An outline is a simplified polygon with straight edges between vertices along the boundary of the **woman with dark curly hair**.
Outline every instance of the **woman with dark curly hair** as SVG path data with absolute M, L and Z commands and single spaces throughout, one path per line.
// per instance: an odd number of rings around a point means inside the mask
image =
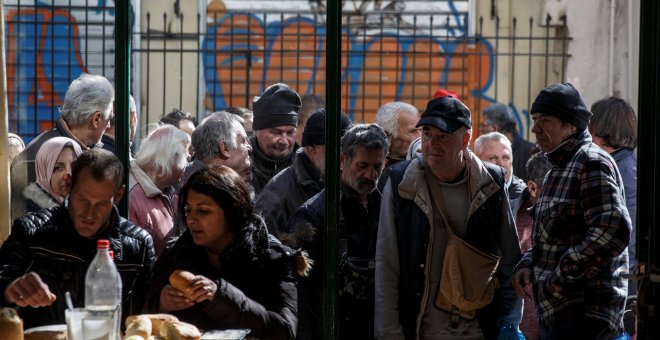
M 306 275 L 310 267 L 305 254 L 289 249 L 268 233 L 261 216 L 255 214 L 247 183 L 233 170 L 223 165 L 194 173 L 180 191 L 179 212 L 187 229 L 178 239 L 172 242 L 158 259 L 154 272 L 154 279 L 148 294 L 147 311 L 171 313 L 183 321 L 191 323 L 202 329 L 214 329 L 247 328 L 251 330 L 250 335 L 261 339 L 294 339 L 297 321 L 296 310 L 297 305 L 296 274 Z M 176 270 L 186 270 L 196 275 L 185 291 L 177 290 L 168 283 L 168 278 Z

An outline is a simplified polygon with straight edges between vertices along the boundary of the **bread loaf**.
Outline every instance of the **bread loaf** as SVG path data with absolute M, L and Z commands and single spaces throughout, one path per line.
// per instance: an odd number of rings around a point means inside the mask
M 196 277 L 193 273 L 187 271 L 181 270 L 175 270 L 169 277 L 170 284 L 176 289 L 182 292 L 189 298 L 188 294 L 186 290 L 192 284 L 192 280 Z
M 141 338 L 147 339 L 152 333 L 152 322 L 150 318 L 144 315 L 139 315 L 127 326 L 125 336 L 128 337 L 133 335 L 137 335 L 143 337 Z
M 168 321 L 175 322 L 179 320 L 175 316 L 167 314 L 144 314 L 142 315 L 135 315 L 127 317 L 126 321 L 126 325 L 130 325 L 134 323 L 138 318 L 147 317 L 151 322 L 151 335 L 156 335 L 160 333 L 160 330 L 164 322 Z
M 179 321 L 174 322 L 170 321 L 165 321 L 160 329 L 159 335 L 164 338 L 170 340 L 198 340 L 201 338 L 201 334 L 199 330 L 194 325 Z
M 22 320 L 18 315 L 15 309 L 11 308 L 0 308 L 0 333 L 3 339 L 12 340 L 24 340 L 23 331 L 23 324 Z

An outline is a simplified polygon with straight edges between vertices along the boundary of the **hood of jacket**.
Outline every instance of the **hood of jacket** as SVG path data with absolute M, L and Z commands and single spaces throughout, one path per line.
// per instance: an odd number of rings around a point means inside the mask
M 43 208 L 51 208 L 59 205 L 62 203 L 57 202 L 51 195 L 44 190 L 35 182 L 33 182 L 24 189 L 23 194 L 25 198 L 32 201 L 40 207 Z

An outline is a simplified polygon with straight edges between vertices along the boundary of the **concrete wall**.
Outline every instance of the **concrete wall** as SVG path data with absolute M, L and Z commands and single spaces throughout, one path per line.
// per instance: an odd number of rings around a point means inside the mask
M 516 37 L 529 35 L 529 17 L 534 19 L 532 34 L 538 36 L 560 37 L 565 36 L 572 38 L 564 47 L 560 41 L 550 41 L 546 50 L 550 53 L 561 53 L 566 47 L 569 57 L 564 60 L 560 58 L 549 58 L 548 76 L 545 75 L 545 57 L 532 58 L 531 70 L 534 70 L 531 75 L 525 70 L 528 66 L 523 58 L 517 57 L 518 61 L 506 56 L 498 58 L 495 76 L 498 81 L 497 89 L 493 86 L 487 94 L 496 101 L 514 105 L 520 123 L 522 123 L 521 134 L 531 140 L 534 140 L 527 110 L 529 106 L 527 96 L 530 91 L 531 102 L 543 87 L 562 80 L 573 83 L 582 94 L 588 107 L 596 100 L 612 95 L 627 99 L 636 109 L 637 103 L 639 20 L 639 2 L 624 0 L 562 0 L 495 0 L 495 15 L 500 17 L 500 36 L 513 35 L 512 18 L 517 17 Z M 477 5 L 477 17 L 482 16 L 486 23 L 491 16 L 491 0 L 478 0 Z M 609 53 L 610 35 L 610 3 L 616 6 L 613 29 L 614 48 L 611 57 Z M 494 45 L 495 26 L 484 24 L 482 33 Z M 516 52 L 525 54 L 529 50 L 529 44 L 524 39 L 516 42 Z M 511 52 L 513 47 L 510 41 L 499 41 L 499 53 Z M 534 41 L 532 48 L 533 53 L 546 53 L 545 43 Z M 551 24 L 558 25 L 547 27 L 543 24 L 548 10 L 553 16 Z M 566 31 L 560 27 L 561 21 L 557 19 L 562 13 L 566 15 Z M 629 3 L 632 3 L 632 21 L 629 20 Z M 631 31 L 629 22 L 633 22 Z M 513 84 L 514 92 L 510 91 Z M 528 82 L 530 90 L 526 89 Z
M 140 23 L 142 32 L 150 31 L 151 39 L 147 39 L 147 35 L 142 35 L 140 45 L 143 49 L 147 48 L 157 51 L 149 53 L 143 52 L 139 53 L 139 74 L 139 79 L 140 95 L 139 102 L 140 120 L 139 124 L 142 130 L 138 131 L 139 136 L 144 136 L 147 132 L 148 124 L 157 122 L 161 114 L 173 108 L 178 108 L 197 116 L 199 109 L 197 94 L 197 87 L 199 79 L 197 72 L 199 58 L 196 52 L 199 42 L 195 39 L 180 39 L 180 34 L 197 34 L 198 30 L 196 17 L 200 10 L 200 1 L 187 0 L 180 2 L 181 8 L 180 13 L 184 14 L 183 27 L 174 10 L 174 0 L 166 1 L 141 1 L 141 15 Z M 178 52 L 179 49 L 196 51 L 192 53 L 184 53 L 182 57 Z M 152 37 L 161 36 L 164 31 L 167 35 L 165 39 Z M 204 18 L 202 18 L 200 32 L 204 29 Z M 163 53 L 164 48 L 176 53 Z M 146 13 L 151 14 L 148 22 Z M 199 91 L 205 92 L 202 86 Z M 180 88 L 183 91 L 180 96 Z
M 578 1 L 564 1 L 567 5 L 567 20 L 569 28 L 569 34 L 575 39 L 569 45 L 569 52 L 572 56 L 567 65 L 568 80 L 574 83 L 581 92 L 588 105 L 608 95 L 612 95 L 623 98 L 631 103 L 635 109 L 637 108 L 639 61 L 639 0 L 580 0 Z M 613 31 L 614 47 L 610 57 L 610 7 L 613 3 L 615 10 Z M 629 13 L 632 9 L 632 34 L 629 34 Z M 613 82 L 610 93 L 609 76 L 609 71 Z M 612 69 L 608 68 L 612 57 Z

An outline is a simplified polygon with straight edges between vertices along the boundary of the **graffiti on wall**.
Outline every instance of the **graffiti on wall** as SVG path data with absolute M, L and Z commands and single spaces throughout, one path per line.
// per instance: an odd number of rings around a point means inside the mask
M 439 34 L 429 34 L 419 30 L 402 29 L 370 29 L 369 25 L 362 31 L 346 25 L 342 31 L 342 110 L 357 121 L 373 122 L 378 106 L 391 101 L 408 101 L 422 110 L 437 88 L 445 88 L 458 93 L 469 107 L 478 112 L 494 100 L 486 96 L 493 82 L 493 47 L 486 39 L 467 38 L 464 13 L 457 11 L 452 1 L 448 1 L 454 24 Z M 231 106 L 249 106 L 245 99 L 259 94 L 272 83 L 285 82 L 297 89 L 301 95 L 312 93 L 323 95 L 325 91 L 325 25 L 312 18 L 298 15 L 280 20 L 264 22 L 263 17 L 255 14 L 224 13 L 219 17 L 216 11 L 212 17 L 217 19 L 207 25 L 207 34 L 203 44 L 204 75 L 207 88 L 207 110 L 221 110 Z M 366 14 L 361 17 L 364 23 L 369 20 Z
M 107 39 L 112 40 L 113 29 L 91 28 L 84 22 L 96 20 L 104 15 L 114 16 L 114 10 L 107 0 L 99 0 L 88 3 L 89 12 L 81 10 L 79 6 L 85 5 L 85 1 L 67 1 L 73 7 L 55 6 L 51 3 L 19 1 L 5 1 L 7 87 L 9 130 L 22 136 L 27 142 L 40 133 L 52 127 L 54 121 L 59 115 L 59 107 L 63 104 L 63 100 L 70 81 L 76 78 L 82 73 L 100 73 L 101 56 L 94 52 L 91 57 L 85 58 L 83 50 L 96 49 L 99 42 L 85 39 L 85 32 L 89 35 L 99 35 L 103 30 Z M 85 26 L 85 31 L 81 31 L 81 26 Z
M 357 121 L 373 121 L 377 107 L 387 102 L 397 100 L 407 101 L 422 109 L 432 94 L 439 88 L 446 88 L 459 94 L 469 107 L 476 113 L 494 100 L 486 95 L 492 89 L 494 50 L 490 42 L 483 39 L 467 38 L 464 12 L 458 10 L 452 1 L 446 1 L 453 24 L 441 33 L 426 33 L 407 29 L 397 30 L 378 28 L 378 16 L 364 17 L 363 30 L 345 26 L 342 36 L 342 109 Z M 69 83 L 83 72 L 100 73 L 112 65 L 112 58 L 95 52 L 113 40 L 112 25 L 105 29 L 88 24 L 90 17 L 98 21 L 114 14 L 111 1 L 98 0 L 81 7 L 86 1 L 74 0 L 78 7 L 26 6 L 16 9 L 16 0 L 6 8 L 6 47 L 10 130 L 23 136 L 28 141 L 51 126 L 57 116 Z M 208 23 L 201 50 L 207 109 L 211 111 L 233 106 L 250 106 L 249 100 L 273 82 L 284 81 L 290 83 L 302 94 L 325 94 L 325 24 L 309 15 L 292 15 L 279 20 L 265 22 L 260 16 L 253 14 L 224 14 L 206 16 L 213 21 Z M 522 129 L 529 121 L 527 113 L 512 106 Z M 411 21 L 404 16 L 403 20 L 409 25 Z M 99 40 L 86 39 L 91 35 Z

